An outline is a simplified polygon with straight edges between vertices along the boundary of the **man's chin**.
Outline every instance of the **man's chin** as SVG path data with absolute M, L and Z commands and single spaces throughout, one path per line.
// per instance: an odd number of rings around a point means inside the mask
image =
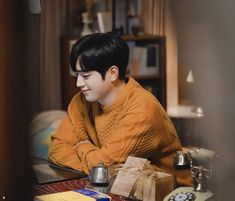
M 86 101 L 91 102 L 93 102 L 98 101 L 96 99 L 88 96 L 85 96 Z

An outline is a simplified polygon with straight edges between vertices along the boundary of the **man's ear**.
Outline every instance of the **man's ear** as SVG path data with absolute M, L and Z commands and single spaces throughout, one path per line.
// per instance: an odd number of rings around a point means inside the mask
M 110 67 L 107 72 L 109 77 L 110 81 L 114 81 L 118 79 L 119 75 L 119 70 L 117 66 L 114 65 Z

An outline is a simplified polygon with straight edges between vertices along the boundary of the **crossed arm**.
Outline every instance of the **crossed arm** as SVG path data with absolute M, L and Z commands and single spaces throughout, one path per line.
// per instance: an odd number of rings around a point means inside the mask
M 156 131 L 154 134 L 151 122 L 147 119 L 145 114 L 127 113 L 119 122 L 118 130 L 115 131 L 105 145 L 101 147 L 97 144 L 96 145 L 90 141 L 90 137 L 85 128 L 84 118 L 83 115 L 76 114 L 76 118 L 74 120 L 74 109 L 73 112 L 69 111 L 68 116 L 64 119 L 56 133 L 52 137 L 52 142 L 49 151 L 49 160 L 59 165 L 69 167 L 88 173 L 92 166 L 96 165 L 100 162 L 102 162 L 106 165 L 111 165 L 115 163 L 119 163 L 124 162 L 129 155 L 132 155 L 146 157 L 159 145 L 160 141 L 159 137 L 156 137 Z M 139 118 L 135 118 L 137 114 Z

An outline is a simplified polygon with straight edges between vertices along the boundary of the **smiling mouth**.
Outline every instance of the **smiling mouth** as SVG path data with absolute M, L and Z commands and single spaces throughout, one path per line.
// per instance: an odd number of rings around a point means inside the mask
M 91 89 L 87 89 L 85 90 L 81 90 L 81 91 L 84 95 L 86 93 Z

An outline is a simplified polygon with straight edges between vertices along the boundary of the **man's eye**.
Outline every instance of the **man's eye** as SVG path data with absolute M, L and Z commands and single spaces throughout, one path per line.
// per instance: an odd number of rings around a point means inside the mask
M 83 75 L 84 80 L 85 79 L 88 79 L 90 75 Z

